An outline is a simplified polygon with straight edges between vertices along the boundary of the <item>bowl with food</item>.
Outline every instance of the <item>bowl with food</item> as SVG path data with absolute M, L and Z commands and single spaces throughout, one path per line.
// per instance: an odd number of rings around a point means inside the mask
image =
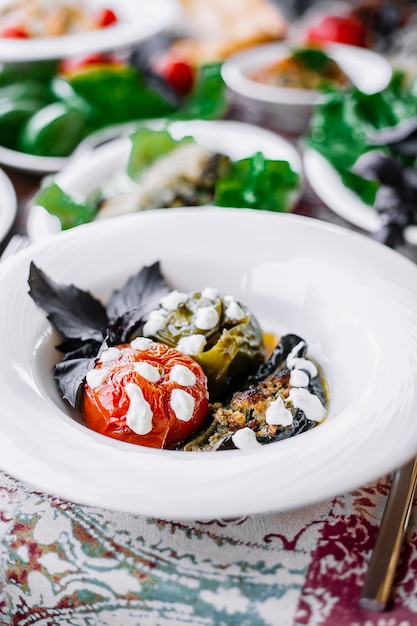
M 352 85 L 362 89 L 369 94 L 382 90 L 388 83 L 392 73 L 390 64 L 385 58 L 372 51 L 354 46 L 335 44 L 316 46 L 293 44 L 287 41 L 278 43 L 257 46 L 234 55 L 225 61 L 222 70 L 223 77 L 232 97 L 238 97 L 249 105 L 260 107 L 266 117 L 277 127 L 290 133 L 301 133 L 306 130 L 314 105 L 321 101 L 323 92 L 327 90 L 342 90 Z
M 176 122 L 156 121 L 107 129 L 87 139 L 79 148 L 68 166 L 56 175 L 45 179 L 34 199 L 28 215 L 28 231 L 32 241 L 38 241 L 57 231 L 64 230 L 84 223 L 157 208 L 206 205 L 254 207 L 274 211 L 289 211 L 294 207 L 300 196 L 303 182 L 301 160 L 295 148 L 287 141 L 275 133 L 250 124 L 228 120 L 193 120 Z
M 63 168 L 83 140 L 110 127 L 152 119 L 218 119 L 225 115 L 227 105 L 224 85 L 218 64 L 202 65 L 197 68 L 188 67 L 186 85 L 157 63 L 152 52 L 153 43 L 144 42 L 131 53 L 116 51 L 81 54 L 60 59 L 48 59 L 26 62 L 0 63 L 0 162 L 13 168 L 40 174 L 55 172 Z M 157 45 L 165 49 L 165 39 L 162 35 Z
M 154 516 L 201 519 L 286 510 L 307 505 L 363 485 L 402 464 L 417 452 L 416 412 L 417 268 L 394 251 L 356 233 L 301 216 L 238 208 L 206 207 L 150 211 L 87 224 L 35 244 L 3 263 L 0 273 L 0 297 L 9 303 L 1 312 L 0 378 L 3 390 L 0 446 L 3 470 L 47 492 L 81 503 Z
M 180 13 L 177 3 L 170 0 L 156 0 L 155 2 L 142 4 L 139 10 L 128 1 L 122 0 L 107 3 L 103 0 L 52 0 L 48 2 L 41 0 L 0 0 L 0 62 L 27 62 L 50 59 L 58 59 L 71 56 L 122 49 L 132 46 L 177 23 Z

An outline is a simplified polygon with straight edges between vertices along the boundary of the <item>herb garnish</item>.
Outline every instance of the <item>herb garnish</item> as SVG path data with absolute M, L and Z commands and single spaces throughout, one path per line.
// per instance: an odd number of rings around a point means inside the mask
M 63 397 L 75 408 L 79 392 L 88 371 L 93 367 L 95 358 L 107 347 L 128 342 L 146 314 L 156 306 L 160 300 L 169 290 L 161 271 L 159 262 L 143 268 L 135 275 L 129 278 L 121 289 L 115 290 L 105 306 L 90 293 L 72 285 L 57 284 L 32 262 L 30 266 L 29 283 L 29 294 L 37 305 L 46 311 L 48 319 L 61 335 L 63 340 L 56 348 L 66 355 L 54 368 L 54 376 Z
M 392 247 L 396 247 L 404 242 L 404 228 L 417 222 L 417 92 L 413 84 L 408 84 L 404 75 L 396 72 L 389 86 L 377 94 L 366 94 L 355 88 L 343 95 L 336 92 L 328 92 L 325 101 L 316 107 L 305 143 L 323 155 L 340 175 L 344 184 L 358 195 L 363 202 L 374 207 L 381 216 L 383 224 L 381 230 L 374 235 L 376 239 Z

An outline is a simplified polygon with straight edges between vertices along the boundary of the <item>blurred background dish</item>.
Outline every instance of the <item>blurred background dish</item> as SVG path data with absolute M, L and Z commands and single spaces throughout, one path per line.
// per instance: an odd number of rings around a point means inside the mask
M 297 151 L 289 142 L 273 132 L 242 122 L 222 120 L 214 121 L 195 120 L 173 122 L 165 126 L 175 140 L 191 135 L 198 144 L 220 154 L 226 155 L 235 161 L 249 157 L 259 152 L 267 159 L 287 162 L 290 168 L 299 178 L 299 182 L 294 189 L 288 191 L 288 200 L 283 203 L 288 211 L 296 204 L 301 194 L 302 184 L 302 170 L 301 159 Z M 109 198 L 121 195 L 127 184 L 127 191 L 131 190 L 132 180 L 127 181 L 128 163 L 132 148 L 132 142 L 127 135 L 107 142 L 111 134 L 111 129 L 107 129 L 87 139 L 85 145 L 81 144 L 74 157 L 65 168 L 53 177 L 48 177 L 44 182 L 43 187 L 56 184 L 60 189 L 79 202 L 101 188 L 107 188 L 106 195 Z M 38 194 L 34 201 L 36 204 L 29 209 L 27 228 L 31 241 L 40 241 L 61 229 L 61 222 L 55 215 L 51 215 L 43 206 L 36 205 Z M 164 129 L 163 121 L 155 121 L 146 125 L 136 126 L 136 130 L 143 128 Z M 112 130 L 114 134 L 121 131 L 132 132 L 135 126 L 130 125 Z M 163 188 L 163 183 L 159 182 L 159 187 Z M 96 141 L 98 147 L 94 147 Z
M 3 170 L 0 169 L 0 243 L 7 235 L 14 221 L 17 210 L 17 200 L 14 188 L 10 180 Z
M 199 65 L 203 63 L 221 61 L 240 50 L 263 43 L 282 40 L 287 36 L 288 28 L 288 22 L 280 2 L 265 0 L 179 0 L 182 11 L 182 18 L 177 40 L 173 44 L 173 51 L 194 65 Z
M 224 62 L 222 69 L 222 75 L 227 86 L 232 93 L 257 106 L 261 107 L 266 116 L 275 127 L 290 133 L 302 133 L 307 129 L 314 105 L 321 101 L 322 97 L 320 90 L 290 88 L 260 83 L 254 80 L 250 76 L 273 63 L 290 55 L 294 47 L 289 41 L 253 47 L 233 55 Z M 332 44 L 324 46 L 323 51 L 340 66 L 355 86 L 367 93 L 379 92 L 389 83 L 392 73 L 391 66 L 385 58 L 375 52 L 357 47 L 338 44 Z
M 166 40 L 162 36 L 150 40 L 129 54 L 101 53 L 73 58 L 25 63 L 10 63 L 0 67 L 0 163 L 22 170 L 41 173 L 58 171 L 85 137 L 108 126 L 146 119 L 171 117 L 179 119 L 199 118 L 216 119 L 224 115 L 227 108 L 225 90 L 218 63 L 195 68 L 183 61 L 165 58 L 161 67 L 159 54 L 165 50 Z
M 58 171 L 64 167 L 68 161 L 68 157 L 49 157 L 34 155 L 26 153 L 0 146 L 0 163 L 7 166 L 33 174 L 42 175 Z
M 20 37 L 5 36 L 1 38 L 0 55 L 0 62 L 20 62 L 47 59 L 57 59 L 69 56 L 127 48 L 177 23 L 180 15 L 180 9 L 176 0 L 153 0 L 149 2 L 134 3 L 129 0 L 118 0 L 117 3 L 104 0 L 89 0 L 86 6 L 92 12 L 110 8 L 117 16 L 117 21 L 107 27 L 66 34 L 60 36 Z M 11 4 L 9 0 L 2 0 L 1 7 Z
M 313 149 L 307 149 L 303 155 L 303 161 L 305 174 L 311 186 L 319 198 L 338 215 L 342 217 L 352 224 L 370 233 L 376 233 L 380 231 L 384 223 L 382 216 L 378 214 L 374 207 L 362 201 L 358 195 L 344 184 L 340 175 L 332 166 L 326 158 Z M 417 226 L 411 225 L 404 228 L 404 235 L 406 242 L 417 245 Z

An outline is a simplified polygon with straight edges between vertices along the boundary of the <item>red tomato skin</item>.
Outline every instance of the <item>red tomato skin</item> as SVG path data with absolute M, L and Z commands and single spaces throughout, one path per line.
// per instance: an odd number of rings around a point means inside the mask
M 113 10 L 108 8 L 104 8 L 98 13 L 97 20 L 97 25 L 101 28 L 105 28 L 118 22 L 117 16 Z
M 169 53 L 158 59 L 155 63 L 155 71 L 163 77 L 175 91 L 181 95 L 185 95 L 190 92 L 194 84 L 195 78 L 195 70 L 187 61 L 178 55 L 170 51 Z
M 208 415 L 207 377 L 197 362 L 173 348 L 154 342 L 149 350 L 133 350 L 128 343 L 118 347 L 123 351 L 112 364 L 98 363 L 97 368 L 111 368 L 111 372 L 99 388 L 92 389 L 85 383 L 81 410 L 83 419 L 86 426 L 104 435 L 130 443 L 155 448 L 171 448 L 175 447 L 203 425 Z M 130 382 L 136 383 L 141 387 L 144 398 L 151 405 L 153 412 L 152 429 L 147 435 L 140 435 L 131 430 L 126 423 L 126 415 L 130 402 L 124 387 Z M 171 391 L 175 388 L 181 388 L 193 395 L 195 402 L 193 417 L 187 423 L 177 419 L 169 401 Z M 169 373 L 175 364 L 183 364 L 195 374 L 197 383 L 192 387 L 183 387 L 169 379 Z M 160 381 L 150 384 L 132 369 L 132 364 L 140 361 L 160 367 L 162 374 Z
M 30 38 L 28 34 L 23 28 L 19 27 L 15 26 L 17 27 L 9 27 L 4 29 L 1 33 L 1 37 L 6 38 L 16 38 L 25 39 Z
M 78 58 L 71 58 L 63 59 L 60 63 L 59 72 L 65 74 L 72 74 L 89 67 L 101 65 L 105 66 L 114 65 L 122 65 L 110 56 L 112 55 L 104 53 L 97 53 Z
M 305 43 L 311 45 L 330 42 L 342 43 L 361 47 L 365 47 L 366 43 L 365 38 L 365 31 L 363 26 L 356 18 L 349 16 L 325 16 L 322 20 L 308 30 L 305 37 Z

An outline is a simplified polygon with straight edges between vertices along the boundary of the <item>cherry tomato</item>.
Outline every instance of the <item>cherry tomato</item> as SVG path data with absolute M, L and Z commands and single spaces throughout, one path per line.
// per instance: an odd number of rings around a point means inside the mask
M 3 30 L 0 34 L 1 37 L 6 38 L 17 38 L 24 39 L 29 38 L 29 37 L 28 33 L 24 30 L 24 28 L 16 26 L 17 27 L 8 27 Z
M 102 434 L 131 443 L 156 448 L 173 448 L 203 426 L 208 414 L 208 401 L 207 378 L 199 364 L 188 356 L 167 345 L 145 339 L 146 345 L 140 349 L 135 348 L 135 343 L 121 345 L 110 349 L 111 361 L 102 355 L 92 373 L 93 377 L 98 376 L 99 380 L 87 375 L 82 402 L 82 415 L 86 426 Z
M 117 23 L 118 19 L 114 11 L 108 8 L 104 8 L 98 13 L 97 18 L 97 24 L 100 28 L 104 28 L 113 24 Z
M 194 69 L 189 63 L 174 52 L 170 52 L 156 60 L 154 69 L 158 73 L 168 82 L 175 91 L 182 95 L 189 93 L 193 86 L 195 77 L 195 73 Z
M 105 53 L 97 53 L 77 58 L 71 58 L 63 59 L 60 63 L 60 72 L 66 74 L 70 74 L 77 71 L 87 67 L 98 65 L 108 65 L 114 61 L 110 55 Z
M 308 30 L 305 37 L 305 42 L 310 45 L 319 44 L 327 42 L 334 42 L 363 47 L 365 46 L 365 30 L 363 26 L 357 19 L 352 16 L 330 16 L 326 16 Z

